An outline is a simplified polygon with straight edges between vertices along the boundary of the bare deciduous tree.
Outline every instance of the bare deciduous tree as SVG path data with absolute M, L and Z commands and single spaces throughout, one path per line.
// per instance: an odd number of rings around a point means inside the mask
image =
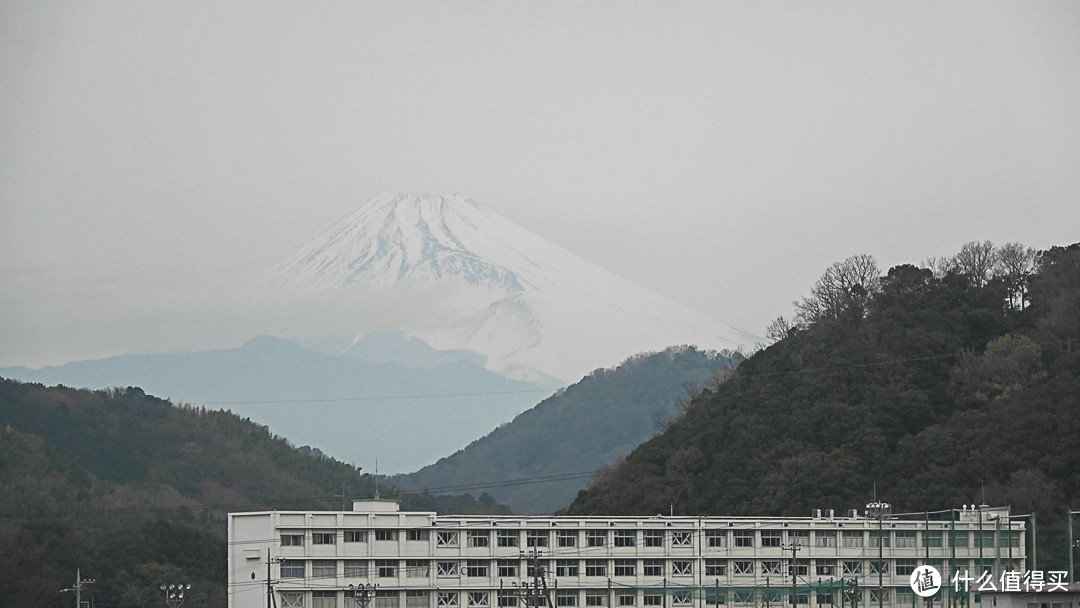
M 779 341 L 789 336 L 794 328 L 793 325 L 782 316 L 779 316 L 770 323 L 766 331 L 766 337 L 773 342 Z
M 1002 278 L 1005 282 L 1009 291 L 1010 299 L 1010 304 L 1014 309 L 1023 310 L 1027 304 L 1027 290 L 1029 278 L 1033 275 L 1036 269 L 1037 254 L 1035 250 L 1029 247 L 1025 247 L 1017 242 L 1005 244 L 998 249 L 996 259 L 996 266 L 993 274 Z
M 954 268 L 961 274 L 969 278 L 972 284 L 977 287 L 984 287 L 990 280 L 997 261 L 997 252 L 992 242 L 988 240 L 981 243 L 974 241 L 964 244 L 959 252 L 953 259 Z
M 866 299 L 879 288 L 880 271 L 874 258 L 866 254 L 859 254 L 848 258 L 829 267 L 811 290 L 811 295 L 794 303 L 797 310 L 796 321 L 801 325 L 808 325 L 825 318 L 839 318 L 844 312 L 853 312 L 864 315 Z

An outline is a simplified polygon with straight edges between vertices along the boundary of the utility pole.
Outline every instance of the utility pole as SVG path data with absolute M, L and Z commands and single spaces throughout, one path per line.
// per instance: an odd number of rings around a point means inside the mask
M 71 588 L 61 590 L 61 593 L 66 592 L 74 592 L 76 597 L 76 608 L 82 608 L 82 604 L 81 595 L 83 586 L 95 583 L 95 579 L 81 579 L 81 571 L 77 568 L 77 574 L 76 581 L 73 587 Z
M 883 571 L 885 567 L 883 557 L 884 534 L 883 531 L 883 520 L 890 512 L 892 506 L 884 502 L 879 502 L 876 500 L 866 505 L 868 515 L 877 519 L 878 523 L 878 529 L 877 542 L 879 550 L 879 559 L 877 565 L 878 575 L 878 607 L 883 608 Z M 875 486 L 875 495 L 876 493 L 876 484 Z
M 791 583 L 792 587 L 791 592 L 791 608 L 795 608 L 797 601 L 797 574 L 796 555 L 799 547 L 793 539 L 790 544 L 791 553 L 792 553 L 790 560 L 789 571 L 791 578 Z

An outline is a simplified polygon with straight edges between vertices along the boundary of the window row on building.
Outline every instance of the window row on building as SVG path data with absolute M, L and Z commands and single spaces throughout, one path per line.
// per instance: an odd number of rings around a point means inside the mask
M 700 574 L 706 577 L 751 576 L 782 576 L 787 574 L 790 560 L 776 559 L 689 559 L 575 559 L 539 560 L 540 573 L 534 572 L 533 562 L 528 560 L 481 560 L 377 559 L 373 560 L 283 559 L 280 563 L 280 577 L 285 578 L 406 578 L 530 578 L 536 575 L 563 577 L 693 577 Z M 796 576 L 859 578 L 866 575 L 885 575 L 910 576 L 920 564 L 933 564 L 942 572 L 964 570 L 975 572 L 982 570 L 996 571 L 1009 569 L 1008 560 L 989 557 L 983 560 L 865 559 L 797 559 L 794 564 Z
M 721 589 L 683 590 L 675 589 L 664 591 L 618 588 L 614 589 L 557 589 L 550 592 L 556 608 L 633 608 L 637 607 L 678 608 L 695 606 L 698 598 L 706 606 L 735 607 L 756 607 L 767 605 L 762 592 L 743 590 L 730 591 Z M 515 589 L 497 590 L 434 591 L 424 590 L 375 590 L 369 608 L 517 608 L 523 605 L 523 599 Z M 353 605 L 353 598 L 348 590 L 315 590 L 311 591 L 283 591 L 280 595 L 282 608 L 340 608 Z M 894 592 L 897 607 L 916 606 L 915 594 L 909 589 L 869 588 L 846 592 L 845 602 L 850 602 L 857 597 L 859 605 L 872 605 L 879 602 L 890 603 Z M 839 603 L 837 595 L 831 592 L 800 593 L 796 595 L 796 605 L 834 606 Z M 790 595 L 777 593 L 770 598 L 772 603 L 779 606 L 788 605 Z M 544 599 L 540 605 L 546 608 L 550 600 Z
M 280 546 L 328 545 L 375 541 L 398 542 L 401 537 L 408 542 L 430 543 L 433 533 L 435 548 L 476 548 L 617 547 L 694 548 L 696 533 L 691 530 L 516 530 L 346 529 L 342 530 L 312 530 L 309 537 L 305 530 L 285 530 L 280 533 Z M 987 548 L 1020 546 L 1020 532 L 993 529 L 980 531 L 948 530 L 714 530 L 703 530 L 703 546 L 711 548 L 779 548 L 787 546 L 843 547 L 848 548 L 871 547 L 919 548 L 966 547 Z

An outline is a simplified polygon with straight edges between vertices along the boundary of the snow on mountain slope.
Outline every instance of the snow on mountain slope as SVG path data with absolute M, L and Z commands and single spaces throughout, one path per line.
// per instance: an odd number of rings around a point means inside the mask
M 304 291 L 355 288 L 358 297 L 377 298 L 380 290 L 404 283 L 438 288 L 439 297 L 400 329 L 438 349 L 466 349 L 485 355 L 487 369 L 526 380 L 537 371 L 570 382 L 599 367 L 610 365 L 634 353 L 685 343 L 715 350 L 749 348 L 761 339 L 716 321 L 605 270 L 524 229 L 462 195 L 380 194 L 296 253 L 276 271 L 277 286 Z

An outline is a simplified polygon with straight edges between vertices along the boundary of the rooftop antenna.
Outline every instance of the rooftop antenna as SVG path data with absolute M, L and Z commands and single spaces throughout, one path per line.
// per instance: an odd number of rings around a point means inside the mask
M 377 501 L 380 497 L 379 495 L 378 484 L 378 461 L 376 457 L 375 462 L 375 488 L 374 497 Z

